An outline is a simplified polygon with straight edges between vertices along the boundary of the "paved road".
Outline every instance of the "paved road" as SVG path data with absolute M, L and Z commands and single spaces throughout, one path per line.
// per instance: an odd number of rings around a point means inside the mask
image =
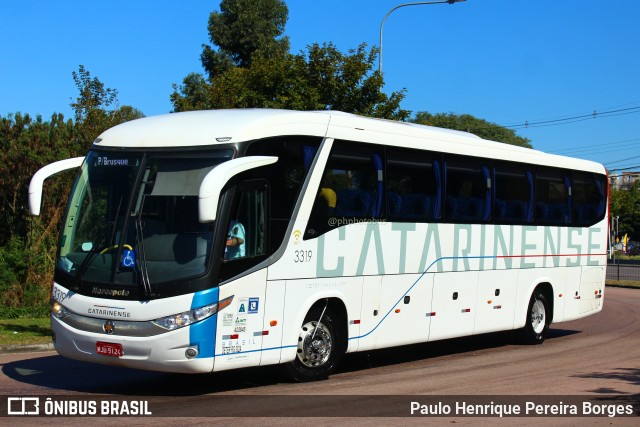
M 385 404 L 361 396 L 426 395 L 538 395 L 561 395 L 628 396 L 636 403 L 640 397 L 640 290 L 607 287 L 603 313 L 576 321 L 554 325 L 545 344 L 538 346 L 513 345 L 505 334 L 495 334 L 416 345 L 347 356 L 338 372 L 326 381 L 307 384 L 285 384 L 275 368 L 250 369 L 203 376 L 188 376 L 146 372 L 81 363 L 65 359 L 52 352 L 1 355 L 0 395 L 69 395 L 89 397 L 107 394 L 130 398 L 152 396 L 154 415 L 169 415 L 177 408 L 211 416 L 240 415 L 229 406 L 229 413 L 224 412 L 224 407 L 212 405 L 212 399 L 243 397 L 242 401 L 261 405 L 263 396 L 294 395 L 283 400 L 267 402 L 276 413 L 270 415 L 285 415 L 288 406 L 302 411 L 327 410 L 321 406 L 332 405 L 336 414 L 340 414 L 340 400 L 310 400 L 303 395 L 344 396 L 345 401 L 359 395 L 371 408 L 371 414 L 385 414 Z M 574 418 L 504 418 L 442 418 L 446 423 L 525 425 L 536 420 L 545 424 L 575 425 L 579 420 Z M 325 425 L 335 424 L 336 419 L 308 418 L 304 419 L 254 418 L 235 418 L 232 423 L 245 425 L 268 424 L 272 425 L 310 423 Z M 601 425 L 637 425 L 637 418 L 590 418 L 581 420 L 579 424 Z M 425 419 L 376 418 L 373 422 L 389 424 L 425 423 Z M 367 425 L 371 418 L 338 419 L 353 425 Z M 136 419 L 136 425 L 156 424 L 158 419 Z M 180 425 L 180 419 L 162 418 L 162 424 Z M 221 425 L 228 424 L 230 419 L 207 419 Z M 85 424 L 80 417 L 66 420 L 73 424 Z M 91 424 L 102 424 L 98 418 Z

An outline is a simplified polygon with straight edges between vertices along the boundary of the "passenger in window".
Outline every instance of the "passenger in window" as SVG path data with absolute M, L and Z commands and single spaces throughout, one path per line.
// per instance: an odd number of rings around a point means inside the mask
M 236 259 L 245 257 L 245 230 L 243 224 L 237 221 L 232 220 L 230 223 L 229 230 L 227 235 L 224 259 Z
M 326 208 L 327 216 L 334 216 L 335 214 L 336 205 L 337 201 L 337 197 L 336 193 L 333 189 L 324 187 L 320 189 L 318 196 L 320 200 L 326 203 Z

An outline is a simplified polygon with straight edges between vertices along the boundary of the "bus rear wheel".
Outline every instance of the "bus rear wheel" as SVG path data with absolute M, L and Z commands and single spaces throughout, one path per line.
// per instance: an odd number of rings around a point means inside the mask
M 547 335 L 551 318 L 550 305 L 545 295 L 540 289 L 536 289 L 531 296 L 528 307 L 525 326 L 519 332 L 519 338 L 522 343 L 527 344 L 541 344 L 545 339 Z
M 311 310 L 307 315 L 300 329 L 297 346 L 296 358 L 291 362 L 285 365 L 285 372 L 289 378 L 297 382 L 302 382 L 326 379 L 335 369 L 344 352 L 344 348 L 334 313 L 329 309 L 321 310 Z

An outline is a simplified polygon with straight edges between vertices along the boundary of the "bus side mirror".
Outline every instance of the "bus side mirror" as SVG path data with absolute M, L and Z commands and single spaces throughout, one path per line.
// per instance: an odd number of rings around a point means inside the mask
M 43 182 L 48 178 L 53 175 L 70 169 L 74 169 L 80 167 L 85 157 L 76 157 L 55 162 L 45 166 L 37 171 L 31 179 L 29 187 L 29 210 L 31 215 L 38 216 L 40 212 L 42 198 Z
M 220 195 L 223 188 L 232 177 L 238 174 L 251 169 L 272 164 L 278 160 L 278 157 L 272 156 L 250 156 L 235 159 L 225 162 L 215 167 L 206 175 L 201 184 L 199 190 L 199 220 L 202 224 L 214 221 L 216 217 Z

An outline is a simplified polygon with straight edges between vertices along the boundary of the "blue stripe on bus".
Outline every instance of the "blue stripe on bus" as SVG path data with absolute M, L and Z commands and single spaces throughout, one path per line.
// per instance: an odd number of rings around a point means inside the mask
M 190 346 L 198 346 L 198 354 L 197 358 L 208 358 L 214 356 L 215 348 L 215 342 L 217 326 L 217 314 L 216 314 L 200 322 L 198 322 L 190 326 L 189 335 Z M 215 287 L 207 290 L 195 293 L 191 305 L 191 310 L 218 302 L 219 298 L 219 288 Z

